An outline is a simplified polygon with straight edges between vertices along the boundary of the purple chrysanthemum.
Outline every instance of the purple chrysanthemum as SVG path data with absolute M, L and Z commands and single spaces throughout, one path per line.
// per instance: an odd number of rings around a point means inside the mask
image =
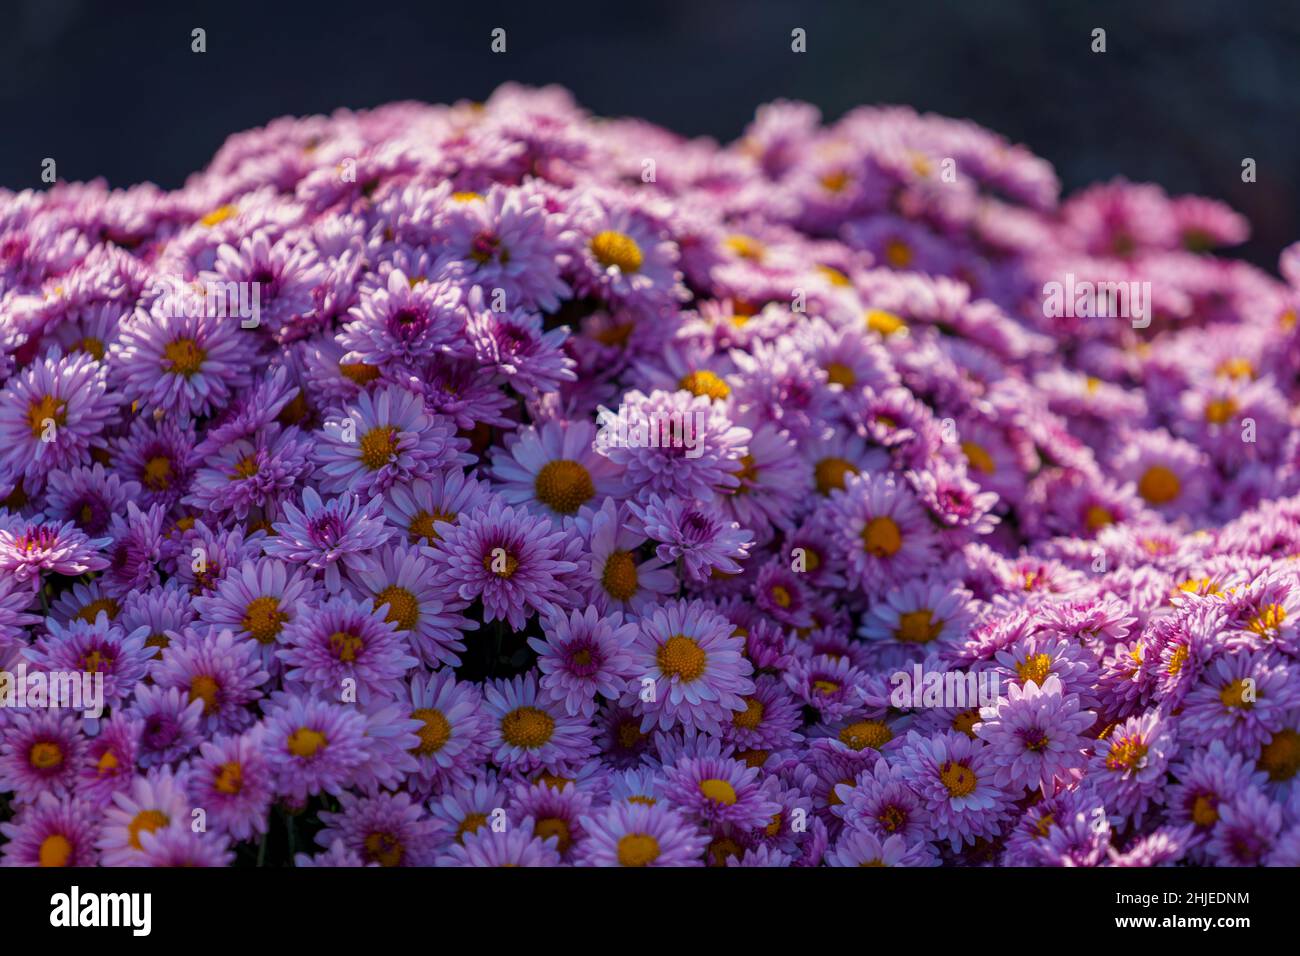
M 647 804 L 623 801 L 610 804 L 602 812 L 582 818 L 587 835 L 578 852 L 578 865 L 595 866 L 652 867 L 701 866 L 708 837 L 700 827 L 689 822 L 678 812 L 662 804 Z
M 21 582 L 35 581 L 43 572 L 71 576 L 102 569 L 109 565 L 109 559 L 98 553 L 110 542 L 110 538 L 89 539 L 73 522 L 46 521 L 40 514 L 28 519 L 0 514 L 0 571 Z
M 23 477 L 35 488 L 41 486 L 51 471 L 89 464 L 92 449 L 101 449 L 107 444 L 102 433 L 116 421 L 118 400 L 115 393 L 109 391 L 105 369 L 88 355 L 80 354 L 61 359 L 47 359 L 34 363 L 21 373 L 9 378 L 0 396 L 0 471 Z
M 331 412 L 316 450 L 321 490 L 331 492 L 351 492 L 367 497 L 384 492 L 394 484 L 428 476 L 446 467 L 472 463 L 471 459 L 463 453 L 468 443 L 455 436 L 455 429 L 448 420 L 427 413 L 419 397 L 404 389 L 388 386 L 373 393 L 363 391 L 353 404 Z
M 625 622 L 619 612 L 603 618 L 590 606 L 585 612 L 574 610 L 568 615 L 560 613 L 548 617 L 543 623 L 544 639 L 530 638 L 528 643 L 538 654 L 538 667 L 542 674 L 538 686 L 553 700 L 562 704 L 567 713 L 589 719 L 595 714 L 598 696 L 613 700 L 621 695 L 634 671 L 630 649 L 638 630 L 636 623 Z
M 569 591 L 561 576 L 578 570 L 579 565 L 567 557 L 573 553 L 568 533 L 555 527 L 548 518 L 514 509 L 494 497 L 489 503 L 464 515 L 456 525 L 438 524 L 440 545 L 434 552 L 436 564 L 463 600 L 482 600 L 485 621 L 504 620 L 514 629 L 519 629 L 533 612 L 550 613 Z
M 997 771 L 992 750 L 984 743 L 952 731 L 926 738 L 912 730 L 897 755 L 902 775 L 922 799 L 936 837 L 949 841 L 955 852 L 980 837 L 991 837 L 998 832 L 1009 808 L 1011 795 L 994 781 Z
M 631 649 L 633 679 L 624 690 L 621 703 L 632 706 L 641 716 L 642 732 L 657 726 L 664 731 L 678 725 L 717 733 L 722 722 L 730 720 L 734 712 L 747 710 L 743 695 L 753 693 L 752 667 L 743 656 L 744 644 L 731 622 L 702 602 L 681 600 L 667 603 L 643 618 Z
M 284 678 L 288 686 L 302 684 L 317 695 L 330 696 L 344 690 L 355 690 L 355 699 L 367 704 L 371 696 L 394 697 L 399 693 L 398 681 L 419 661 L 409 653 L 407 640 L 399 633 L 396 622 L 379 617 L 371 598 L 359 602 L 349 597 L 338 595 L 297 617 L 279 636 L 280 648 L 277 652 L 285 668 Z
M 365 504 L 354 494 L 344 494 L 325 502 L 310 485 L 303 492 L 301 510 L 291 503 L 284 504 L 285 519 L 272 525 L 276 535 L 264 540 L 263 547 L 268 556 L 301 563 L 323 575 L 328 591 L 337 593 L 343 586 L 339 567 L 364 570 L 372 567 L 371 552 L 389 538 L 391 533 L 381 517 L 382 499 L 374 498 Z
M 974 730 L 979 737 L 989 743 L 997 784 L 1012 793 L 1026 787 L 1051 793 L 1056 782 L 1069 783 L 1079 775 L 1087 762 L 1085 752 L 1089 744 L 1082 734 L 1095 722 L 1096 715 L 1091 711 L 1081 709 L 1078 696 L 1064 692 L 1060 679 L 1052 674 L 1040 686 L 1031 680 L 1020 686 L 1012 684 L 1008 689 L 1008 696 L 999 698 L 995 706 L 984 712 Z

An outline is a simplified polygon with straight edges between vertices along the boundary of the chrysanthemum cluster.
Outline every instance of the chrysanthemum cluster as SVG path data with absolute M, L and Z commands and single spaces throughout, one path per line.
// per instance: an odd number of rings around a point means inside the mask
M 893 108 L 858 109 L 827 126 L 809 105 L 770 104 L 734 145 L 682 139 L 638 120 L 594 120 L 562 91 L 503 87 L 485 104 L 395 106 L 277 122 L 233 137 L 181 190 L 62 183 L 44 192 L 0 193 L 0 803 L 0 854 L 7 865 L 937 865 L 1300 865 L 1300 246 L 1282 254 L 1281 279 L 1205 250 L 1242 241 L 1246 223 L 1220 203 L 1117 181 L 1063 200 L 1048 163 L 976 126 Z M 97 714 L 16 693 L 20 673 L 55 692 L 63 675 L 89 675 L 102 694 Z M 1056 289 L 1124 289 L 1125 296 L 1057 301 Z

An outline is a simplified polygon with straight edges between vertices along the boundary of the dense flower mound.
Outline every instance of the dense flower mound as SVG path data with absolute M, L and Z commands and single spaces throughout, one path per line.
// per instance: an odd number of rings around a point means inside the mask
M 503 87 L 485 104 L 413 105 L 276 122 L 235 136 L 181 190 L 74 183 L 0 197 L 0 851 L 6 865 L 1025 865 L 1300 865 L 1300 247 L 1282 253 L 1281 279 L 1206 250 L 1241 242 L 1247 225 L 1221 203 L 1116 180 L 1064 200 L 1048 163 L 974 125 L 893 108 L 861 108 L 826 126 L 810 105 L 772 103 L 732 146 L 682 138 L 637 120 L 595 120 L 560 90 Z

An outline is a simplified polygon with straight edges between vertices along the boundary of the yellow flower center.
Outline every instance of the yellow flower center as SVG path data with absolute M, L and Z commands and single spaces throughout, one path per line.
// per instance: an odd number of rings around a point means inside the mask
M 1228 708 L 1240 708 L 1248 710 L 1253 708 L 1253 701 L 1246 699 L 1246 691 L 1247 685 L 1244 679 L 1237 679 L 1222 687 L 1219 695 L 1222 704 Z
M 820 264 L 816 266 L 816 270 L 821 274 L 833 285 L 842 287 L 852 285 L 847 275 L 839 270 L 829 265 Z
M 894 804 L 889 804 L 878 814 L 876 818 L 886 832 L 894 833 L 907 824 L 907 814 L 902 808 Z
M 775 585 L 770 589 L 769 594 L 774 603 L 783 608 L 789 608 L 792 602 L 792 598 L 788 590 L 784 587 L 780 585 Z
M 555 723 L 554 719 L 544 711 L 530 706 L 524 706 L 511 711 L 501 720 L 501 729 L 504 740 L 513 746 L 529 749 L 536 749 L 547 743 L 554 733 Z
M 112 773 L 121 765 L 117 755 L 110 750 L 105 750 L 96 763 L 96 770 L 99 775 L 106 775 Z
M 673 635 L 657 650 L 657 663 L 664 676 L 677 676 L 680 680 L 688 682 L 698 679 L 705 672 L 707 657 L 706 653 L 696 641 L 684 635 Z
M 967 796 L 975 790 L 978 782 L 976 775 L 970 768 L 960 763 L 949 761 L 940 766 L 940 779 L 951 796 L 957 798 Z
M 256 476 L 259 470 L 258 463 L 255 456 L 247 456 L 237 462 L 234 466 L 231 481 L 250 478 Z
M 174 374 L 180 375 L 187 378 L 198 372 L 206 358 L 206 352 L 200 348 L 195 340 L 188 338 L 181 338 L 168 343 L 164 348 L 164 356 L 168 364 L 167 370 Z
M 561 853 L 565 853 L 572 844 L 572 837 L 570 829 L 566 821 L 557 817 L 540 818 L 535 824 L 534 832 L 537 837 L 544 839 L 555 837 L 557 842 L 556 848 Z
M 631 551 L 615 551 L 607 558 L 601 577 L 602 588 L 614 599 L 620 601 L 627 601 L 636 594 L 639 586 L 635 557 Z
M 164 456 L 154 456 L 147 461 L 143 470 L 143 481 L 150 490 L 157 491 L 167 490 L 171 484 L 171 460 Z
M 1037 653 L 1029 656 L 1015 667 L 1018 675 L 1024 682 L 1034 681 L 1040 688 L 1052 671 L 1052 660 L 1050 656 L 1044 653 Z
M 1286 728 L 1274 735 L 1262 749 L 1259 761 L 1259 767 L 1268 773 L 1270 780 L 1277 782 L 1288 780 L 1295 776 L 1300 766 L 1300 733 L 1293 729 Z
M 628 867 L 644 867 L 654 862 L 660 854 L 660 846 L 655 837 L 644 833 L 630 833 L 621 837 L 617 845 L 617 857 L 621 866 Z
M 104 612 L 110 620 L 115 619 L 119 612 L 119 607 L 116 601 L 110 598 L 101 598 L 84 605 L 75 617 L 79 619 L 93 624 L 99 613 Z
M 399 839 L 392 833 L 376 831 L 367 835 L 364 841 L 365 853 L 368 860 L 384 867 L 395 867 L 400 865 L 403 855 L 403 847 Z
M 901 549 L 902 541 L 900 529 L 891 517 L 882 516 L 871 519 L 866 525 L 862 533 L 864 548 L 871 555 L 878 558 L 891 557 Z
M 749 236 L 741 234 L 732 234 L 724 241 L 724 245 L 727 249 L 740 258 L 753 262 L 761 262 L 766 252 L 765 246 L 757 240 Z
M 850 367 L 841 363 L 831 362 L 824 367 L 829 383 L 839 385 L 846 388 L 853 386 L 856 382 L 856 376 Z
M 623 273 L 638 273 L 643 263 L 643 254 L 635 240 L 627 234 L 615 231 L 606 230 L 599 233 L 591 239 L 589 247 L 593 255 L 605 268 L 616 267 Z
M 340 362 L 338 366 L 340 374 L 345 378 L 357 385 L 362 386 L 368 384 L 378 378 L 380 370 L 377 366 L 373 366 L 363 363 L 348 363 Z
M 146 809 L 137 813 L 128 826 L 128 841 L 130 846 L 138 851 L 143 849 L 140 841 L 140 834 L 146 832 L 151 833 L 169 824 L 169 817 L 157 809 Z
M 388 610 L 385 620 L 396 624 L 399 630 L 406 631 L 414 630 L 419 620 L 419 604 L 417 599 L 408 589 L 392 585 L 379 592 L 375 599 L 376 606 L 388 605 Z
M 331 652 L 340 662 L 347 663 L 355 662 L 358 654 L 364 649 L 364 640 L 359 636 L 343 630 L 330 635 L 328 642 Z
M 412 752 L 420 756 L 429 756 L 439 751 L 451 738 L 451 725 L 441 711 L 429 708 L 421 708 L 412 712 L 412 719 L 422 721 L 422 727 L 417 731 L 421 742 Z
M 977 443 L 967 441 L 961 443 L 961 448 L 971 468 L 985 475 L 992 475 L 996 469 L 994 460 L 987 450 Z
M 535 493 L 538 500 L 559 514 L 572 515 L 595 495 L 595 488 L 588 470 L 576 460 L 558 459 L 549 462 L 540 470 L 535 480 Z
M 1177 498 L 1181 489 L 1180 481 L 1176 473 L 1166 466 L 1154 465 L 1146 470 L 1138 484 L 1138 492 L 1148 502 L 1155 505 L 1162 505 L 1171 502 Z
M 761 724 L 765 711 L 763 704 L 755 698 L 748 697 L 743 699 L 747 709 L 735 713 L 732 720 L 733 726 L 739 729 L 754 730 Z
M 829 495 L 832 490 L 844 488 L 846 480 L 849 475 L 857 474 L 858 470 L 847 460 L 837 457 L 828 457 L 820 460 L 816 463 L 814 471 L 816 486 L 821 495 Z
M 1207 403 L 1204 412 L 1205 420 L 1209 423 L 1219 425 L 1225 424 L 1234 416 L 1238 409 L 1235 399 L 1229 398 L 1216 399 Z
M 517 558 L 509 552 L 502 549 L 494 549 L 484 555 L 483 563 L 484 569 L 506 580 L 510 579 L 516 571 L 519 563 Z
M 1196 579 L 1189 579 L 1178 585 L 1179 590 L 1189 593 L 1205 595 L 1218 594 L 1220 590 L 1219 586 L 1208 577 Z
M 820 183 L 826 190 L 832 193 L 838 193 L 844 189 L 851 179 L 846 170 L 835 170 L 824 174 L 820 178 Z
M 756 465 L 756 461 L 752 455 L 746 454 L 741 457 L 738 462 L 740 468 L 734 473 L 740 482 L 734 493 L 742 493 L 748 490 L 748 484 L 757 483 L 759 476 L 759 471 Z
M 456 838 L 457 842 L 463 844 L 463 836 L 467 833 L 474 833 L 487 823 L 487 815 L 475 812 L 467 815 L 458 826 Z
M 1286 619 L 1285 609 L 1279 604 L 1268 604 L 1260 609 L 1248 622 L 1247 629 L 1263 637 L 1275 634 Z
M 299 390 L 294 396 L 283 408 L 277 417 L 277 421 L 282 425 L 300 424 L 304 423 L 310 413 L 310 407 L 304 394 Z
M 61 765 L 63 761 L 63 755 L 60 747 L 56 743 L 49 741 L 42 741 L 34 744 L 31 748 L 29 754 L 29 762 L 32 767 L 42 770 L 49 770 Z
M 189 699 L 191 703 L 197 700 L 203 700 L 203 715 L 210 715 L 216 710 L 218 703 L 219 685 L 212 676 L 200 674 L 195 676 L 190 683 Z
M 711 399 L 718 400 L 727 398 L 730 392 L 730 388 L 724 380 L 712 371 L 702 369 L 693 371 L 682 377 L 679 383 L 679 389 L 687 390 L 696 396 L 706 396 Z
M 58 833 L 54 833 L 44 838 L 39 849 L 39 867 L 64 867 L 68 865 L 72 855 L 72 845 L 64 835 Z
M 258 643 L 269 644 L 274 642 L 288 618 L 288 614 L 281 612 L 277 598 L 270 596 L 262 596 L 251 601 L 241 622 L 242 626 Z
M 303 725 L 291 733 L 287 740 L 288 750 L 295 756 L 306 759 L 313 758 L 328 742 L 324 734 Z
M 532 781 L 534 783 L 541 783 L 551 789 L 558 790 L 562 790 L 568 785 L 576 782 L 574 778 L 566 777 L 543 769 Z
M 106 672 L 114 665 L 114 658 L 105 654 L 100 649 L 95 649 L 83 655 L 81 662 L 84 670 L 92 674 L 98 673 L 102 669 Z
M 1225 360 L 1216 368 L 1216 373 L 1221 376 L 1234 379 L 1252 379 L 1256 373 L 1252 364 L 1246 357 L 1237 356 Z
M 882 336 L 887 337 L 906 328 L 906 323 L 902 318 L 890 312 L 874 309 L 868 311 L 865 316 L 865 320 L 868 327 Z
M 1137 768 L 1145 757 L 1148 749 L 1139 737 L 1125 737 L 1118 741 L 1113 742 L 1105 762 L 1108 769 L 1113 770 L 1132 770 Z
M 218 792 L 228 795 L 235 795 L 241 792 L 242 786 L 242 767 L 237 761 L 229 761 L 220 766 L 214 782 L 214 787 Z
M 894 635 L 897 640 L 907 643 L 928 643 L 936 639 L 942 631 L 945 622 L 942 620 L 934 621 L 932 610 L 926 609 L 900 614 L 898 627 L 894 631 Z
M 369 431 L 360 439 L 361 460 L 369 470 L 377 470 L 389 464 L 397 453 L 397 437 L 396 430 L 388 426 L 380 426 Z
M 977 738 L 973 727 L 982 720 L 978 708 L 972 708 L 960 712 L 954 717 L 951 723 L 952 729 L 965 734 L 972 739 Z
M 408 533 L 413 541 L 424 540 L 430 542 L 440 540 L 434 526 L 436 522 L 453 523 L 457 517 L 455 513 L 439 511 L 431 513 L 421 509 L 411 520 L 408 526 Z
M 1182 667 L 1188 658 L 1189 654 L 1188 646 L 1184 644 L 1176 647 L 1172 653 L 1166 668 L 1167 673 L 1171 676 L 1175 676 L 1180 673 Z
M 1090 531 L 1095 532 L 1113 523 L 1114 519 L 1112 512 L 1100 505 L 1094 504 L 1089 506 L 1085 514 L 1085 523 Z
M 700 792 L 709 800 L 715 803 L 731 806 L 737 802 L 737 795 L 733 787 L 728 781 L 716 778 L 710 778 L 701 781 L 699 785 Z
M 1191 813 L 1193 821 L 1198 827 L 1207 828 L 1212 826 L 1218 821 L 1217 800 L 1212 794 L 1198 794 L 1194 799 Z
M 228 204 L 223 204 L 202 217 L 199 222 L 204 226 L 210 228 L 223 222 L 236 215 L 237 209 L 234 205 Z
M 63 427 L 66 423 L 66 402 L 51 395 L 46 395 L 39 400 L 30 402 L 28 406 L 27 421 L 32 437 L 41 438 L 45 430 L 47 421 L 52 421 L 56 427 Z
M 840 742 L 854 750 L 860 751 L 867 748 L 878 749 L 893 739 L 892 731 L 883 721 L 871 720 L 864 720 L 846 725 L 839 733 L 838 738 Z
M 886 242 L 884 250 L 884 258 L 889 265 L 896 269 L 903 269 L 910 265 L 913 259 L 913 252 L 910 246 L 903 240 L 895 238 Z

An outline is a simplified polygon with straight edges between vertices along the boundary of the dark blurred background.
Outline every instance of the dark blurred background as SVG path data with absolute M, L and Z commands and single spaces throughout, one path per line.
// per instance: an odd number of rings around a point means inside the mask
M 762 102 L 781 97 L 813 101 L 829 119 L 860 103 L 897 103 L 977 121 L 1031 147 L 1054 164 L 1067 190 L 1118 175 L 1224 199 L 1250 217 L 1255 237 L 1242 254 L 1272 269 L 1280 247 L 1300 236 L 1300 4 L 1291 0 L 966 0 L 866 0 L 837 2 L 588 0 L 498 3 L 273 2 L 269 0 L 201 0 L 174 7 L 117 0 L 0 0 L 0 187 L 40 188 L 41 159 L 54 156 L 62 180 L 104 176 L 114 186 L 148 179 L 172 188 L 205 163 L 227 134 L 277 117 L 412 98 L 435 102 L 485 98 L 503 80 L 563 84 L 597 114 L 640 115 L 686 134 L 733 138 Z M 508 53 L 490 53 L 490 31 L 498 25 L 508 29 Z M 190 30 L 206 28 L 208 53 L 190 53 Z M 807 30 L 808 53 L 790 52 L 790 30 Z M 1107 29 L 1107 53 L 1090 52 L 1092 28 Z M 1241 159 L 1258 162 L 1258 182 L 1241 183 Z

